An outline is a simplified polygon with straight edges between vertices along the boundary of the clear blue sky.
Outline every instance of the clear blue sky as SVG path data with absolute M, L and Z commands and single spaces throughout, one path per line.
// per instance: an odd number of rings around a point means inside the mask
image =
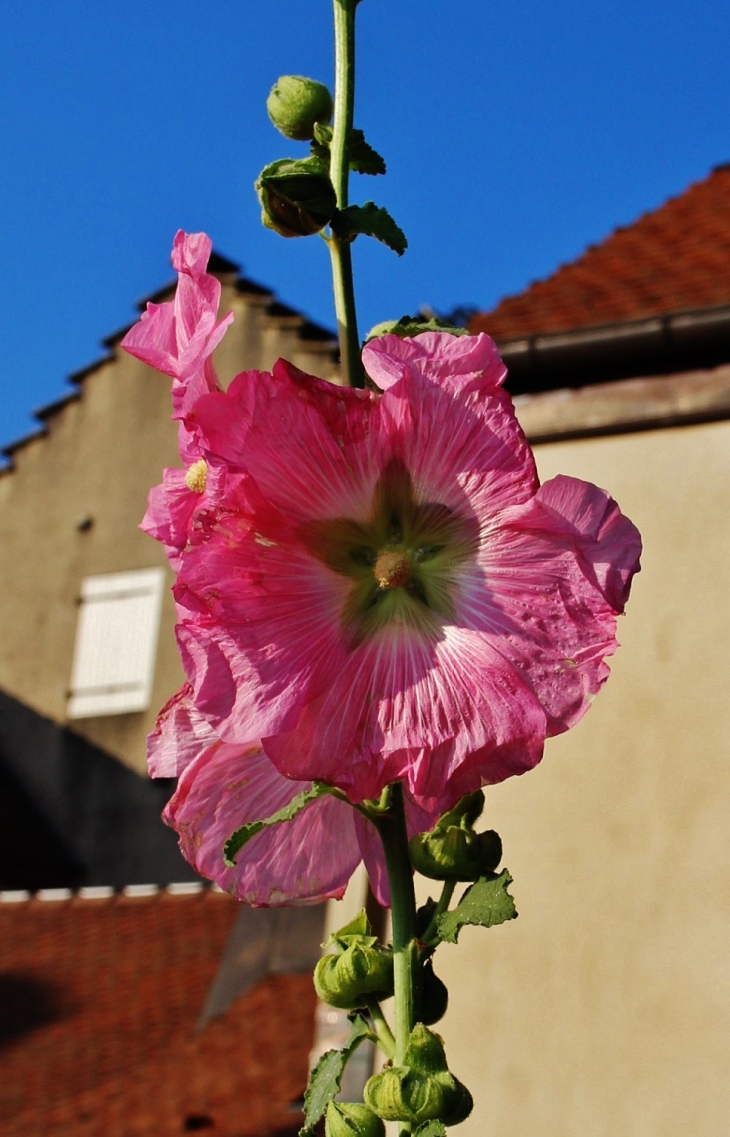
M 316 320 L 332 325 L 328 257 L 320 239 L 282 240 L 261 227 L 252 183 L 264 163 L 305 152 L 273 131 L 263 105 L 270 86 L 281 73 L 304 73 L 331 83 L 333 50 L 330 0 L 224 1 L 199 0 L 3 0 L 0 10 L 0 196 L 4 290 L 0 319 L 0 445 L 32 430 L 31 410 L 66 393 L 65 376 L 99 356 L 98 340 L 134 318 L 134 301 L 170 279 L 169 251 L 176 228 L 208 230 L 218 251 L 241 263 L 246 273 Z M 387 178 L 354 178 L 353 199 L 384 203 L 406 230 L 411 247 L 402 259 L 362 237 L 354 249 L 362 328 L 428 303 L 440 310 L 468 301 L 486 309 L 676 193 L 730 158 L 730 6 L 726 0 L 492 0 L 363 0 L 359 7 L 357 123 L 389 162 Z

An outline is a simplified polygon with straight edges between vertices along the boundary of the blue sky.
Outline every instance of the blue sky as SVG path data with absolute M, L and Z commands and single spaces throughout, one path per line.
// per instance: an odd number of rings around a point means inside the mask
M 261 227 L 252 182 L 267 161 L 306 152 L 273 131 L 265 111 L 266 94 L 280 73 L 304 73 L 331 83 L 333 52 L 330 0 L 236 1 L 150 0 L 4 0 L 0 10 L 0 198 L 4 284 L 0 320 L 0 445 L 32 430 L 31 410 L 66 393 L 65 376 L 99 356 L 98 340 L 134 318 L 134 301 L 170 279 L 169 251 L 176 228 L 208 230 L 218 250 L 241 263 L 246 273 L 319 322 L 332 325 L 329 263 L 319 238 L 284 241 Z M 442 310 L 467 301 L 486 309 L 681 190 L 730 158 L 730 7 L 725 0 L 581 0 L 450 0 L 363 0 L 359 7 L 357 123 L 389 162 L 386 178 L 353 178 L 353 201 L 374 199 L 388 207 L 407 232 L 411 247 L 402 259 L 362 237 L 354 249 L 361 328 L 427 304 Z

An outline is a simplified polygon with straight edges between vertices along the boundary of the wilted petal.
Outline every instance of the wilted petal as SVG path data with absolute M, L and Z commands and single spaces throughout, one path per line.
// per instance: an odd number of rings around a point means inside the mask
M 266 818 L 279 811 L 311 784 L 294 782 L 279 775 L 256 743 L 242 747 L 223 744 L 192 703 L 190 685 L 186 685 L 163 709 L 149 741 L 149 763 L 152 776 L 180 776 L 178 786 L 162 816 L 179 834 L 182 853 L 196 870 L 248 904 L 263 906 L 316 901 L 341 894 L 361 857 L 351 807 L 329 795 L 314 801 L 289 821 L 276 824 L 256 835 L 238 854 L 234 868 L 226 867 L 222 850 L 227 839 L 243 824 Z
M 622 514 L 618 505 L 607 492 L 589 483 L 560 474 L 540 487 L 535 498 L 559 523 L 576 537 L 580 550 L 593 569 L 598 584 L 611 607 L 618 613 L 623 612 L 634 574 L 640 571 L 641 537 L 635 526 Z
M 141 319 L 123 338 L 122 347 L 137 358 L 160 371 L 179 380 L 185 380 L 203 367 L 204 362 L 220 341 L 233 318 L 231 313 L 216 325 L 221 288 L 220 281 L 205 272 L 211 249 L 210 239 L 204 234 L 189 234 L 179 231 L 175 237 L 172 259 L 178 274 L 178 286 L 174 301 L 160 305 L 149 303 Z

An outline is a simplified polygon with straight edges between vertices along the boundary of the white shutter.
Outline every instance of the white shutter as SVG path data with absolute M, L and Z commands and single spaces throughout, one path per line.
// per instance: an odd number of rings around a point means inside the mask
M 85 578 L 82 585 L 68 708 L 69 718 L 78 718 L 125 713 L 143 710 L 149 706 L 159 628 L 164 579 L 162 567 Z

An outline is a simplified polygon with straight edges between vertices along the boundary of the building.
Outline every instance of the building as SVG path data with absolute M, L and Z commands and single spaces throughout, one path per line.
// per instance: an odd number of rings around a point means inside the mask
M 509 385 L 544 479 L 562 471 L 607 487 L 643 532 L 646 548 L 607 688 L 578 728 L 550 742 L 541 767 L 488 792 L 485 822 L 501 833 L 520 918 L 493 930 L 464 929 L 458 948 L 440 947 L 435 966 L 450 988 L 450 1009 L 440 1025 L 453 1071 L 474 1092 L 476 1111 L 458 1130 L 465 1137 L 680 1137 L 718 1137 L 730 1127 L 730 1087 L 726 1076 L 730 1011 L 727 930 L 730 912 L 728 636 L 730 632 L 730 168 L 719 168 L 703 181 L 472 323 L 496 336 L 510 370 Z M 0 573 L 0 688 L 15 707 L 122 763 L 140 788 L 145 737 L 158 707 L 180 684 L 164 561 L 159 547 L 135 529 L 162 466 L 177 464 L 175 428 L 169 421 L 169 382 L 116 350 L 122 333 L 108 340 L 109 356 L 77 376 L 74 395 L 40 413 L 43 430 L 7 449 L 15 467 L 0 475 L 0 540 L 7 551 Z M 334 343 L 218 258 L 213 267 L 223 282 L 223 307 L 237 314 L 216 361 L 223 376 L 286 355 L 305 370 L 334 378 Z M 95 603 L 124 629 L 133 610 L 146 628 L 159 610 L 160 640 L 125 641 L 119 672 L 104 674 L 91 651 L 74 666 L 77 629 Z M 39 809 L 32 787 L 17 762 L 11 776 Z M 100 642 L 92 619 L 80 645 Z M 344 922 L 331 904 L 329 923 Z
M 451 1008 L 442 1025 L 453 1070 L 475 1092 L 476 1110 L 458 1131 L 465 1137 L 680 1137 L 718 1137 L 730 1129 L 730 968 L 727 930 L 730 925 L 730 714 L 728 650 L 730 636 L 730 167 L 721 167 L 682 194 L 472 322 L 500 342 L 520 418 L 533 442 L 542 479 L 569 473 L 608 488 L 644 535 L 643 567 L 618 633 L 621 643 L 607 687 L 578 728 L 550 742 L 541 767 L 488 792 L 486 819 L 502 836 L 520 918 L 489 932 L 465 929 L 458 948 L 439 948 L 436 967 L 451 989 Z

